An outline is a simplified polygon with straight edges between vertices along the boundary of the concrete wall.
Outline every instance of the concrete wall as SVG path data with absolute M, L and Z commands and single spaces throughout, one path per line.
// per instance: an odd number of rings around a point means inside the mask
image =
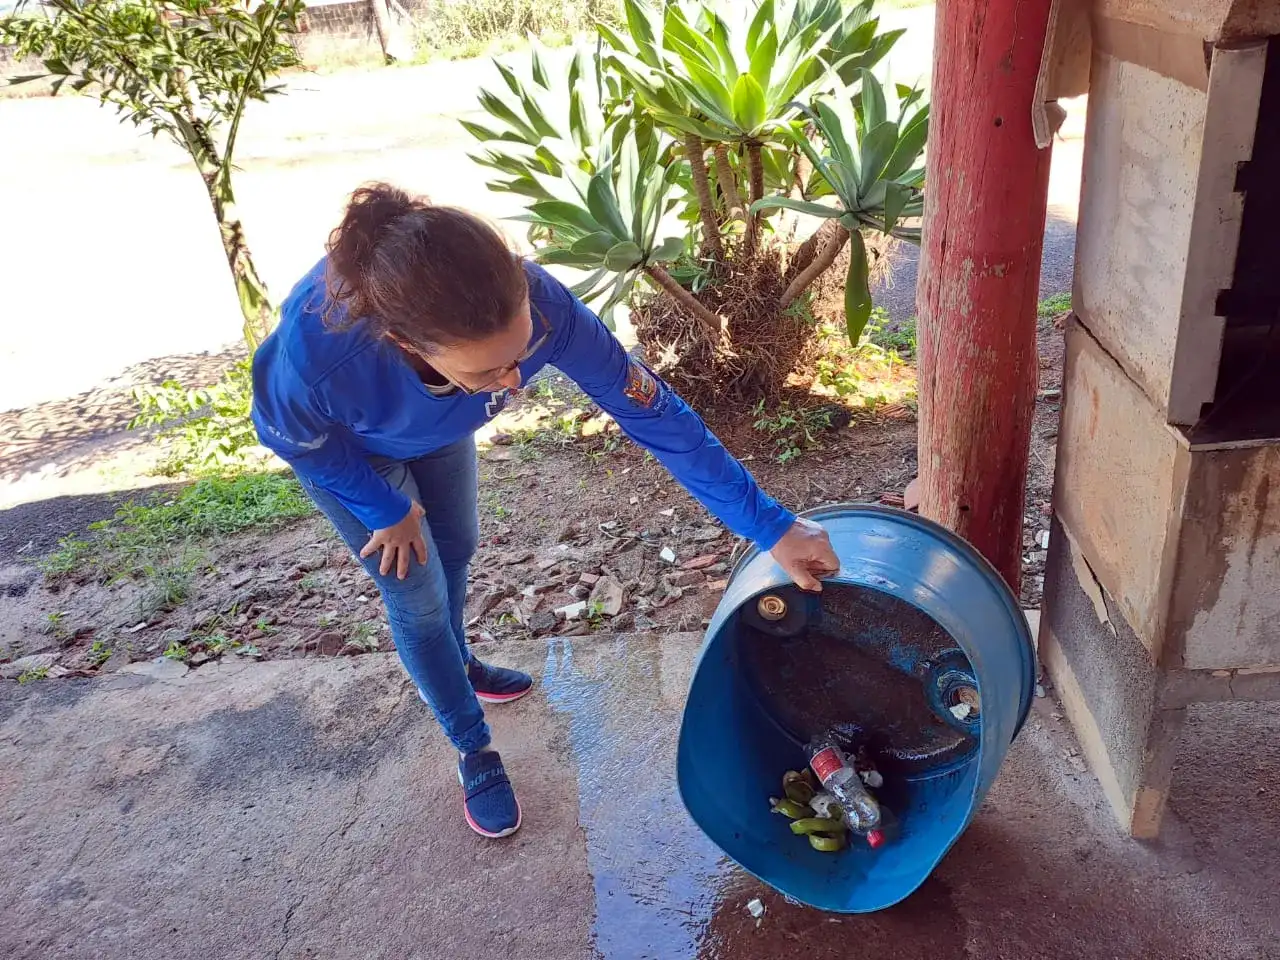
M 1120 365 L 1079 321 L 1068 325 L 1064 388 L 1065 402 L 1060 425 L 1054 499 L 1055 511 L 1082 549 L 1098 581 L 1114 600 L 1118 618 L 1128 623 L 1153 660 L 1158 660 L 1163 639 L 1166 555 L 1170 547 L 1170 518 L 1180 514 L 1182 490 L 1176 474 L 1180 444 L 1155 403 L 1128 377 Z
M 1218 50 L 1207 61 L 1200 41 L 1192 37 L 1165 38 L 1158 44 L 1131 25 L 1101 21 L 1092 68 L 1087 148 L 1077 243 L 1077 270 L 1073 306 L 1088 328 L 1173 423 L 1191 425 L 1199 419 L 1203 406 L 1214 399 L 1225 326 L 1216 309 L 1217 292 L 1230 286 L 1243 201 L 1234 188 L 1235 169 L 1251 155 L 1265 56 L 1265 44 Z
M 1221 291 L 1234 290 L 1241 229 L 1252 208 L 1237 184 L 1237 172 L 1254 157 L 1261 99 L 1270 88 L 1267 41 L 1239 31 L 1249 24 L 1267 34 L 1280 34 L 1280 2 L 1100 0 L 1096 5 L 1073 301 L 1076 315 L 1068 325 L 1062 416 L 1039 651 L 1120 822 L 1137 837 L 1157 835 L 1186 706 L 1202 700 L 1280 699 L 1280 492 L 1280 432 L 1245 432 L 1242 420 L 1215 415 L 1242 404 L 1232 376 L 1255 364 L 1221 366 L 1227 320 L 1218 314 Z M 1213 431 L 1196 429 L 1208 408 L 1215 411 Z M 1270 59 L 1280 78 L 1280 54 Z
M 1209 449 L 1191 448 L 1188 454 L 1191 464 L 1182 519 L 1177 567 L 1172 580 L 1169 644 L 1186 669 L 1213 670 L 1264 667 L 1280 663 L 1280 444 L 1254 443 L 1239 448 Z

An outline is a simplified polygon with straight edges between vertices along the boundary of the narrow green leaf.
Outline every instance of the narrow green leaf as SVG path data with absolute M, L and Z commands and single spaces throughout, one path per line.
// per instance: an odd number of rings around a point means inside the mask
M 530 34 L 529 39 L 531 46 L 531 74 L 534 82 L 546 90 L 550 90 L 551 86 L 542 55 L 545 49 L 539 41 L 536 35 Z
M 527 142 L 536 142 L 539 138 L 538 134 L 525 120 L 520 117 L 504 102 L 494 94 L 483 89 L 478 98 L 483 109 L 492 116 L 504 122 L 511 127 Z
M 880 178 L 897 145 L 898 131 L 896 122 L 886 120 L 867 132 L 861 144 L 861 169 L 859 173 L 859 195 L 866 195 Z
M 865 68 L 859 71 L 860 80 L 862 127 L 863 131 L 872 131 L 887 120 L 887 111 L 885 98 L 882 86 L 872 73 Z
M 762 0 L 757 9 L 748 27 L 746 39 L 746 45 L 749 52 L 757 49 L 761 38 L 767 28 L 771 28 L 775 23 L 775 9 L 774 0 Z M 775 51 L 777 41 L 775 35 Z
M 887 180 L 896 180 L 912 168 L 922 154 L 927 140 L 928 124 L 927 109 L 922 111 L 902 129 L 890 158 L 886 164 L 882 177 Z
M 708 21 L 708 34 L 719 61 L 720 66 L 726 76 L 735 76 L 739 71 L 739 65 L 731 48 L 729 29 L 721 16 L 714 10 L 709 8 L 705 10 Z
M 843 209 L 785 196 L 763 197 L 751 205 L 752 213 L 762 213 L 780 209 L 786 209 L 795 212 L 826 219 L 837 218 L 844 213 Z
M 575 296 L 584 301 L 589 299 L 597 292 L 601 284 L 611 273 L 607 267 L 601 267 L 593 272 L 588 278 L 576 284 L 572 285 L 569 289 Z
M 630 270 L 620 273 L 608 297 L 601 307 L 598 315 L 609 330 L 614 330 L 616 326 L 613 317 L 614 309 L 624 301 L 629 294 L 635 281 L 636 274 Z
M 534 252 L 534 257 L 539 263 L 549 265 L 561 265 L 575 267 L 581 269 L 594 269 L 600 266 L 600 257 L 577 254 L 568 249 L 557 247 L 546 247 Z
M 590 180 L 587 195 L 587 203 L 591 215 L 600 226 L 596 228 L 609 231 L 620 241 L 628 239 L 629 235 L 628 228 L 622 218 L 613 193 L 613 187 L 607 173 L 596 173 Z
M 668 237 L 651 252 L 648 257 L 648 262 L 665 262 L 678 259 L 684 251 L 684 239 L 680 237 Z
M 625 17 L 629 34 L 636 45 L 639 58 L 651 67 L 658 68 L 661 64 L 661 57 L 656 47 L 654 30 L 646 7 L 641 0 L 624 0 Z
M 714 45 L 689 24 L 682 9 L 677 4 L 669 4 L 664 7 L 663 28 L 663 43 L 680 55 L 682 60 L 693 59 L 700 62 L 708 70 L 714 70 L 718 61 Z
M 640 230 L 643 185 L 640 181 L 641 165 L 639 153 L 634 133 L 626 137 L 622 144 L 619 156 L 619 174 L 616 189 L 620 216 L 624 224 L 629 226 L 629 236 L 639 236 Z
M 522 85 L 511 68 L 495 58 L 491 62 L 495 68 L 499 73 L 509 89 L 516 97 L 523 98 L 525 93 Z
M 850 345 L 856 347 L 860 340 L 870 316 L 872 307 L 872 301 L 869 286 L 869 269 L 865 244 L 859 231 L 854 229 L 851 233 L 849 269 L 847 273 L 844 296 L 846 327 Z
M 759 41 L 752 50 L 749 68 L 750 74 L 763 90 L 769 90 L 774 66 L 778 52 L 778 43 L 776 31 L 771 24 Z M 792 98 L 789 96 L 779 98 L 784 102 Z
M 630 240 L 625 240 L 616 244 L 605 254 L 604 265 L 611 270 L 620 271 L 628 270 L 639 264 L 643 258 L 643 253 L 639 245 Z
M 731 94 L 720 77 L 695 60 L 685 60 L 684 64 L 690 80 L 683 84 L 683 89 L 690 100 L 698 104 L 705 114 L 729 124 L 733 123 L 734 112 Z
M 847 116 L 842 116 L 836 105 L 825 100 L 819 100 L 814 103 L 815 125 L 831 156 L 851 172 L 856 181 L 860 165 L 857 153 L 857 134 L 856 125 L 849 123 Z
M 605 256 L 618 242 L 606 231 L 599 231 L 587 235 L 574 242 L 570 248 L 574 254 Z
M 585 233 L 589 234 L 603 231 L 607 229 L 593 214 L 571 203 L 560 200 L 550 200 L 533 203 L 529 208 L 531 214 L 551 226 L 561 224 L 575 227 Z
M 883 226 L 883 231 L 888 234 L 896 227 L 914 192 L 910 188 L 896 183 L 885 182 L 886 191 L 883 206 L 884 213 Z
M 744 135 L 756 135 L 767 119 L 765 95 L 762 87 L 749 72 L 739 76 L 733 91 L 733 118 Z

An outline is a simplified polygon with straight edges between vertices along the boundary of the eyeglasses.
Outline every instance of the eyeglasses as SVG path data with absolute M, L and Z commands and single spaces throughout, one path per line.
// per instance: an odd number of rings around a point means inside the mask
M 531 303 L 531 313 L 536 317 L 540 333 L 521 354 L 508 364 L 496 370 L 491 379 L 481 386 L 473 387 L 461 382 L 440 367 L 434 359 L 430 361 L 433 367 L 443 375 L 456 387 L 465 394 L 469 396 L 495 392 L 495 388 L 503 388 L 500 381 L 520 365 L 528 360 L 546 344 L 553 331 L 545 316 Z

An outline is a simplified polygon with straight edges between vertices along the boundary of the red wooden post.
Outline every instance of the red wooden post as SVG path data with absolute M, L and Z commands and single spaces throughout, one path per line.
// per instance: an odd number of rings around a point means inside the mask
M 1051 152 L 1036 148 L 1032 128 L 1032 106 L 1051 0 L 942 0 L 937 4 L 923 247 L 918 291 L 920 512 L 964 536 L 998 569 L 1016 593 L 1019 588 L 1026 472 L 1037 379 L 1036 310 Z

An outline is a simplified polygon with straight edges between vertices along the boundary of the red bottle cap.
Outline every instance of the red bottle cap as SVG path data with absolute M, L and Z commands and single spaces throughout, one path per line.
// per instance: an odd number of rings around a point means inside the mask
M 883 833 L 880 829 L 873 829 L 867 833 L 866 838 L 869 845 L 872 849 L 877 849 L 884 843 L 885 837 Z

